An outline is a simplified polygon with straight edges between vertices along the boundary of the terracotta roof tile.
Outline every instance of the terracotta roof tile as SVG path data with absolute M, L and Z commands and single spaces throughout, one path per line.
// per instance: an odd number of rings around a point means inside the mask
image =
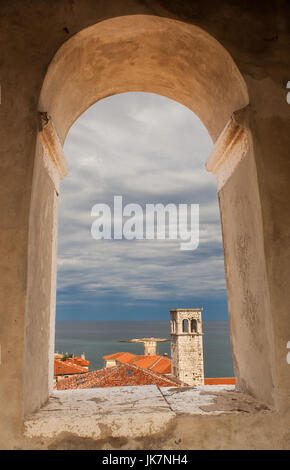
M 119 362 L 124 363 L 131 362 L 136 359 L 136 355 L 126 352 L 117 352 L 119 353 L 110 354 L 112 355 L 103 356 L 103 359 L 108 360 L 116 360 Z
M 143 356 L 142 360 L 138 358 L 138 356 L 136 356 L 137 358 L 137 360 L 133 361 L 135 362 L 133 363 L 139 367 L 146 369 L 149 369 L 160 360 L 161 356 L 157 355 L 153 355 L 155 356 Z
M 115 359 L 119 363 L 132 363 L 137 366 L 146 369 L 150 369 L 160 373 L 169 374 L 171 371 L 171 360 L 167 357 L 162 356 L 158 355 L 149 356 L 141 355 L 134 355 L 130 353 L 115 353 L 114 355 L 104 356 L 104 359 Z
M 171 360 L 167 357 L 161 357 L 160 360 L 155 363 L 150 369 L 156 372 L 162 373 L 165 374 L 170 374 L 171 372 Z
M 54 362 L 54 376 L 61 375 L 79 374 L 84 373 L 88 371 L 83 367 L 68 361 L 63 361 L 55 359 Z
M 90 361 L 89 361 L 77 356 L 74 356 L 72 359 L 73 363 L 76 363 L 74 364 L 82 366 L 84 367 L 88 367 L 90 365 Z
M 61 380 L 57 384 L 57 389 L 61 390 L 81 388 L 81 389 L 101 387 L 130 386 L 156 385 L 160 387 L 180 386 L 182 384 L 175 378 L 166 376 L 150 370 L 140 368 L 132 364 L 119 364 L 116 366 L 94 371 L 88 372 L 79 376 L 76 376 Z
M 105 356 L 103 356 L 103 359 L 115 359 L 121 355 L 125 353 L 122 352 L 119 352 Z
M 153 356 L 138 355 L 134 355 L 130 353 L 126 353 L 120 352 L 108 356 L 104 356 L 104 359 L 115 359 L 117 363 L 128 364 L 132 364 L 142 369 L 149 370 L 156 372 L 160 374 L 171 374 L 171 359 L 166 356 L 155 355 Z M 204 378 L 204 385 L 235 385 L 236 383 L 235 378 Z
M 126 363 L 131 363 L 135 361 L 137 356 L 130 353 L 123 353 L 122 355 L 117 358 L 117 362 L 125 364 Z

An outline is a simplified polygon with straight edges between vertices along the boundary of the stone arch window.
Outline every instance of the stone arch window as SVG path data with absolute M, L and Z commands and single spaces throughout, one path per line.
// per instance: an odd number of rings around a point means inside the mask
M 189 321 L 186 319 L 185 318 L 182 322 L 182 331 L 184 332 L 188 332 L 189 330 Z
M 172 332 L 175 333 L 176 331 L 176 320 L 172 320 L 171 325 Z
M 197 333 L 197 321 L 196 319 L 192 319 L 190 322 L 190 329 L 192 333 Z
M 30 207 L 31 214 L 38 214 L 46 200 L 50 201 L 52 209 L 50 219 L 31 218 L 29 232 L 30 248 L 36 256 L 30 256 L 27 271 L 27 299 L 25 336 L 24 376 L 23 395 L 24 414 L 36 409 L 46 400 L 53 384 L 54 321 L 55 316 L 57 199 L 59 192 L 59 183 L 68 171 L 62 149 L 67 133 L 76 119 L 94 103 L 107 96 L 132 91 L 150 92 L 165 96 L 186 106 L 201 119 L 215 144 L 207 163 L 207 169 L 216 175 L 218 190 L 222 189 L 242 159 L 253 159 L 252 149 L 247 142 L 250 135 L 247 119 L 248 91 L 244 80 L 232 58 L 223 46 L 212 36 L 197 26 L 166 18 L 161 18 L 148 15 L 133 15 L 118 17 L 99 22 L 75 34 L 62 45 L 50 62 L 41 90 L 38 108 L 42 118 L 36 146 L 36 167 Z M 41 341 L 31 341 L 35 331 L 29 325 L 34 325 L 40 309 L 45 312 L 43 327 L 48 333 Z M 54 184 L 44 190 L 39 185 L 38 172 L 45 166 Z M 224 207 L 225 191 L 221 204 L 221 211 L 226 212 L 225 233 L 229 230 L 228 220 L 235 215 L 231 206 Z M 248 367 L 236 367 L 244 384 L 251 384 L 251 372 Z M 45 297 L 40 286 L 34 284 L 35 272 L 51 286 Z M 37 356 L 44 358 L 50 357 L 50 363 L 40 360 L 36 367 L 31 368 L 31 359 Z M 44 226 L 49 238 L 39 238 L 38 234 Z M 240 339 L 235 337 L 232 344 L 240 352 Z M 115 53 L 116 44 L 123 51 L 121 55 Z M 233 234 L 229 231 L 228 245 Z M 241 365 L 245 363 L 241 352 Z M 236 178 L 243 183 L 242 175 Z M 51 262 L 44 262 L 45 255 Z M 35 248 L 35 238 L 39 242 Z M 240 359 L 236 353 L 237 364 Z M 217 108 L 219 113 L 212 113 Z

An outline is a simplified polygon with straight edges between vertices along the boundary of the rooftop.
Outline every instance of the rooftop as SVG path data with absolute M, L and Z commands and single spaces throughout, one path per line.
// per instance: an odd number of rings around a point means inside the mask
M 81 366 L 68 361 L 63 361 L 56 359 L 54 361 L 54 375 L 56 376 L 60 375 L 64 375 L 81 374 L 86 372 L 88 370 Z
M 125 352 L 120 352 L 109 355 L 102 357 L 106 360 L 114 360 L 118 363 L 128 364 L 132 364 L 141 368 L 151 370 L 158 373 L 163 374 L 171 374 L 171 359 L 167 356 L 153 355 L 154 356 L 136 355 Z M 219 378 L 204 378 L 204 385 L 235 385 L 236 381 L 234 377 L 221 377 Z
M 117 353 L 102 357 L 106 360 L 114 360 L 118 363 L 134 364 L 139 367 L 145 369 L 149 369 L 159 373 L 166 374 L 171 374 L 171 360 L 167 356 L 155 355 L 136 355 L 129 353 L 124 353 Z
M 61 355 L 55 355 L 54 360 L 54 376 L 64 375 L 68 375 L 81 374 L 87 372 L 90 363 L 91 362 L 77 356 L 68 359 L 64 361 L 61 359 Z
M 88 372 L 80 375 L 74 376 L 61 380 L 59 380 L 56 386 L 58 390 L 79 389 L 112 387 L 129 386 L 154 385 L 161 387 L 179 387 L 182 383 L 174 377 L 170 376 L 166 376 L 157 372 L 139 367 L 133 364 L 122 364 L 120 363 L 113 367 Z

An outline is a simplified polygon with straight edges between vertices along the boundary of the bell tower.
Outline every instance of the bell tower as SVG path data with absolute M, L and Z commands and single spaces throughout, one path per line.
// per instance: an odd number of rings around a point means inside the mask
M 185 384 L 192 386 L 204 385 L 204 372 L 203 349 L 202 316 L 201 315 L 202 309 L 178 309 L 170 310 L 171 318 L 171 347 L 172 369 L 172 374 Z

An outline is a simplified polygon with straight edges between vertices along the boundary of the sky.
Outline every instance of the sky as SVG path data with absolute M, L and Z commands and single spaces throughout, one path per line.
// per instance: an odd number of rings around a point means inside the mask
M 189 109 L 178 103 L 155 94 L 133 92 L 121 94 L 106 98 L 98 102 L 81 115 L 71 128 L 65 141 L 64 150 L 70 171 L 61 184 L 59 207 L 57 297 L 56 321 L 89 321 L 168 320 L 170 308 L 194 308 L 203 307 L 203 320 L 224 320 L 228 319 L 220 219 L 215 177 L 206 171 L 205 162 L 212 148 L 212 142 L 203 124 Z M 91 234 L 92 223 L 97 219 L 91 215 L 93 205 L 104 202 L 112 208 L 115 195 L 123 196 L 123 206 L 130 203 L 138 203 L 144 210 L 146 204 L 199 204 L 200 232 L 199 246 L 196 250 L 180 251 L 180 240 L 95 240 Z

